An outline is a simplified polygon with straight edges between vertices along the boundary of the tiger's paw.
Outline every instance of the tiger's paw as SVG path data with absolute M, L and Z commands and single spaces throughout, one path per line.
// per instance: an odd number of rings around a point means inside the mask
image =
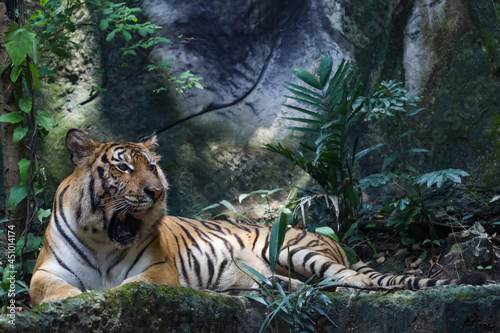
M 363 274 L 359 274 L 352 276 L 342 281 L 343 284 L 354 287 L 352 288 L 346 287 L 345 291 L 351 292 L 355 292 L 363 289 L 364 288 L 369 288 L 373 286 L 373 282 L 370 278 Z
M 67 298 L 71 297 L 76 296 L 82 293 L 82 292 L 76 289 L 72 290 L 68 290 L 62 293 L 54 294 L 51 295 L 44 298 L 40 303 L 40 304 L 44 303 L 55 302 L 59 302 Z

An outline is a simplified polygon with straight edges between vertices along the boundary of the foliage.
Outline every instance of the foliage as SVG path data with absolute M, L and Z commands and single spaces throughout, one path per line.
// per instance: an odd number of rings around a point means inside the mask
M 365 119 L 368 120 L 389 117 L 401 118 L 403 116 L 413 116 L 425 109 L 419 108 L 411 110 L 406 110 L 406 107 L 416 107 L 417 103 L 421 101 L 420 97 L 411 95 L 413 94 L 402 87 L 401 88 L 402 83 L 391 80 L 389 81 L 383 81 L 375 87 L 372 97 L 368 99 L 361 98 L 365 103 L 362 110 L 365 114 Z
M 398 231 L 404 245 L 411 245 L 415 240 L 409 236 L 410 232 L 423 238 L 430 237 L 432 242 L 437 241 L 438 237 L 431 222 L 433 219 L 433 209 L 442 203 L 441 201 L 430 201 L 425 194 L 425 187 L 429 188 L 435 185 L 439 188 L 448 180 L 457 183 L 461 183 L 461 177 L 469 176 L 465 171 L 457 169 L 447 169 L 420 174 L 413 169 L 405 174 L 392 173 L 372 175 L 364 179 L 360 180 L 360 187 L 365 189 L 371 186 L 376 187 L 391 181 L 400 189 L 405 193 L 402 197 L 387 204 L 382 208 L 381 213 L 387 213 L 389 216 L 386 226 L 392 227 Z M 407 185 L 404 188 L 403 183 Z
M 261 327 L 260 332 L 264 330 L 271 324 L 272 320 L 278 317 L 290 326 L 290 332 L 314 332 L 316 329 L 316 324 L 313 320 L 314 316 L 323 316 L 336 326 L 334 322 L 326 313 L 322 308 L 329 305 L 332 301 L 322 291 L 322 289 L 335 286 L 338 284 L 329 280 L 324 280 L 314 284 L 309 281 L 300 286 L 295 292 L 285 292 L 282 286 L 278 283 L 271 284 L 270 281 L 255 271 L 246 266 L 250 271 L 264 281 L 264 283 L 259 283 L 263 295 L 242 295 L 248 298 L 264 305 L 269 310 L 266 318 Z M 266 285 L 275 287 L 279 294 L 275 294 L 272 289 L 267 288 Z
M 269 263 L 273 276 L 277 265 L 284 241 L 287 229 L 287 216 L 285 213 L 281 213 L 277 220 L 274 223 L 272 227 L 270 236 L 269 241 Z
M 379 213 L 389 216 L 386 226 L 391 227 L 398 231 L 403 245 L 410 245 L 415 241 L 409 234 L 414 234 L 423 239 L 430 237 L 432 242 L 438 242 L 438 237 L 432 225 L 433 211 L 442 201 L 429 201 L 425 190 L 435 185 L 440 189 L 447 180 L 461 184 L 461 177 L 469 176 L 465 171 L 456 169 L 448 169 L 430 172 L 422 174 L 412 165 L 410 155 L 415 154 L 428 153 L 426 149 L 411 147 L 411 137 L 418 129 L 412 124 L 410 118 L 421 112 L 424 108 L 418 108 L 407 110 L 408 107 L 414 108 L 420 100 L 419 96 L 414 96 L 401 86 L 402 82 L 385 81 L 376 87 L 372 98 L 366 101 L 363 111 L 366 119 L 386 123 L 382 126 L 390 130 L 384 132 L 385 142 L 376 146 L 384 145 L 386 149 L 380 154 L 385 154 L 380 173 L 370 175 L 360 180 L 358 187 L 365 190 L 369 187 L 392 184 L 399 190 L 403 192 L 403 196 L 386 204 Z
M 287 224 L 287 215 L 283 212 L 274 223 L 269 240 L 269 260 L 273 278 L 269 279 L 247 265 L 241 264 L 253 275 L 249 275 L 260 288 L 262 295 L 242 295 L 266 306 L 269 312 L 261 327 L 261 332 L 270 324 L 275 317 L 279 317 L 290 326 L 290 332 L 305 331 L 315 332 L 315 323 L 311 317 L 316 313 L 322 315 L 335 325 L 322 308 L 322 306 L 328 305 L 332 302 L 320 289 L 334 286 L 338 284 L 327 279 L 315 284 L 311 283 L 312 278 L 298 288 L 296 291 L 286 292 L 281 285 L 284 281 L 279 282 L 273 279 L 276 265 L 281 252 L 286 232 Z M 291 281 L 289 276 L 288 290 L 291 290 Z M 327 234 L 332 234 L 327 230 L 323 230 Z M 287 267 L 291 267 L 290 262 Z M 244 274 L 249 274 L 243 270 Z M 278 290 L 277 294 L 273 291 Z
M 124 3 L 114 3 L 110 1 L 92 0 L 71 0 L 67 1 L 57 0 L 42 1 L 43 10 L 35 10 L 30 17 L 33 27 L 44 27 L 40 35 L 40 52 L 49 51 L 60 57 L 69 58 L 72 50 L 82 47 L 71 40 L 71 34 L 77 30 L 86 27 L 95 27 L 104 32 L 106 41 L 111 42 L 118 38 L 122 39 L 125 45 L 119 49 L 119 53 L 124 56 L 129 55 L 136 55 L 140 51 L 147 57 L 146 51 L 159 44 L 173 45 L 172 41 L 159 35 L 159 30 L 163 28 L 150 22 L 140 22 L 136 15 L 140 14 L 141 8 L 130 8 Z M 148 70 L 157 70 L 167 76 L 178 92 L 183 93 L 195 87 L 200 89 L 204 87 L 198 82 L 203 78 L 195 78 L 188 70 L 177 77 L 168 76 L 167 72 L 171 58 L 159 64 L 148 57 L 150 64 Z M 91 21 L 85 22 L 77 21 L 75 13 L 84 6 L 94 9 L 94 13 L 101 17 L 98 23 Z M 128 63 L 124 62 L 121 67 L 127 67 Z M 166 89 L 159 88 L 155 91 L 161 91 Z M 54 73 L 50 68 L 47 73 Z M 96 88 L 94 92 L 100 90 Z
M 279 143 L 275 145 L 267 144 L 265 148 L 286 158 L 310 175 L 320 187 L 320 191 L 300 188 L 301 196 L 295 203 L 292 225 L 296 225 L 299 221 L 311 231 L 319 227 L 337 225 L 337 230 L 343 233 L 342 241 L 350 242 L 361 239 L 363 235 L 358 228 L 360 219 L 370 218 L 370 214 L 380 217 L 388 216 L 386 226 L 396 229 L 406 245 L 414 241 L 407 234 L 416 233 L 419 237 L 430 238 L 432 242 L 438 239 L 432 226 L 433 210 L 440 202 L 428 201 L 425 189 L 435 185 L 439 188 L 448 181 L 460 183 L 462 177 L 469 176 L 464 170 L 450 169 L 421 173 L 410 164 L 412 154 L 427 153 L 426 149 L 411 147 L 411 136 L 418 130 L 410 119 L 421 112 L 423 108 L 415 108 L 421 99 L 405 89 L 401 82 L 383 81 L 375 87 L 372 96 L 368 98 L 360 95 L 361 86 L 355 78 L 355 72 L 349 70 L 349 64 L 343 61 L 331 78 L 333 59 L 323 55 L 316 75 L 295 67 L 292 73 L 302 81 L 302 86 L 285 82 L 285 86 L 293 95 L 287 97 L 297 103 L 284 106 L 299 112 L 303 117 L 282 117 L 301 125 L 285 127 L 302 136 L 293 136 L 299 142 L 301 150 L 295 152 Z M 372 209 L 361 202 L 361 192 L 380 185 L 391 186 L 403 191 L 404 195 L 386 204 L 374 214 Z M 363 140 L 352 131 L 353 124 L 362 119 L 367 123 L 374 122 L 384 123 L 383 141 L 357 152 L 357 145 Z M 372 174 L 360 180 L 355 167 L 357 161 L 384 146 L 380 155 L 385 156 L 380 173 Z
M 29 292 L 29 288 L 23 280 L 20 277 L 17 266 L 13 271 L 8 269 L 9 264 L 4 267 L 0 266 L 0 275 L 2 278 L 0 281 L 0 302 L 2 305 L 0 309 L 0 313 L 5 313 L 9 304 L 9 300 L 20 294 Z M 14 264 L 18 266 L 19 264 Z
M 23 274 L 30 274 L 33 270 L 36 260 L 27 260 L 22 265 L 14 260 L 18 258 L 23 250 L 24 242 L 24 237 L 21 237 L 16 243 L 13 251 L 9 247 L 5 261 L 5 265 L 0 267 L 0 274 L 1 278 L 0 283 L 0 304 L 2 304 L 0 311 L 1 313 L 5 312 L 10 299 L 14 299 L 14 297 L 20 294 L 29 292 L 29 288 L 22 279 Z M 24 253 L 38 252 L 42 245 L 42 238 L 31 233 L 28 233 L 28 239 L 24 249 Z M 13 226 L 8 226 L 6 230 L 10 231 L 6 238 L 8 239 L 9 243 L 13 243 L 14 238 L 12 235 Z M 0 222 L 1 223 L 9 221 L 6 219 Z
M 270 206 L 271 198 L 272 195 L 282 190 L 282 188 L 278 188 L 271 190 L 258 190 L 243 194 L 239 195 L 237 199 L 235 198 L 227 200 L 221 200 L 220 202 L 212 204 L 203 208 L 196 214 L 191 217 L 200 220 L 204 219 L 200 216 L 204 213 L 213 210 L 217 210 L 223 208 L 225 209 L 223 211 L 211 217 L 211 219 L 216 219 L 221 216 L 234 215 L 235 218 L 245 220 L 251 222 L 249 218 L 237 210 L 234 206 L 230 201 L 238 200 L 239 203 L 246 199 L 252 199 L 253 203 L 253 196 L 259 196 L 267 201 L 268 206 Z M 268 214 L 277 214 L 284 210 L 282 210 L 279 212 L 275 212 L 269 211 Z M 284 208 L 283 204 L 281 208 Z
M 329 208 L 334 218 L 339 222 L 349 223 L 354 217 L 355 212 L 360 208 L 360 192 L 356 189 L 352 173 L 352 168 L 356 158 L 355 151 L 348 142 L 351 127 L 356 116 L 362 109 L 364 103 L 358 103 L 360 95 L 361 86 L 356 80 L 354 71 L 349 71 L 349 63 L 343 61 L 330 80 L 334 60 L 329 56 L 322 56 L 317 78 L 306 70 L 295 67 L 292 73 L 304 83 L 306 87 L 286 82 L 285 86 L 293 95 L 287 97 L 299 103 L 299 105 L 285 104 L 289 108 L 301 112 L 303 118 L 287 117 L 283 118 L 301 124 L 297 126 L 286 127 L 295 132 L 302 133 L 302 136 L 295 136 L 304 151 L 295 152 L 279 143 L 276 145 L 268 144 L 264 147 L 270 151 L 284 156 L 306 172 L 315 180 L 322 190 L 319 194 L 325 195 L 333 203 Z

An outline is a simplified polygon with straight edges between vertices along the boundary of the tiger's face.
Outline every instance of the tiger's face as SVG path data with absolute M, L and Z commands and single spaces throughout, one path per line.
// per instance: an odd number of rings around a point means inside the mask
M 81 201 L 84 208 L 90 217 L 79 221 L 83 228 L 101 229 L 101 233 L 106 231 L 108 239 L 119 247 L 129 247 L 137 240 L 148 236 L 166 213 L 166 196 L 167 182 L 162 171 L 157 165 L 159 158 L 154 152 L 157 137 L 151 136 L 137 143 L 98 143 L 93 141 L 81 131 L 73 130 L 68 133 L 66 141 L 67 146 L 71 153 L 73 162 L 77 165 L 74 173 L 74 177 L 82 180 L 83 189 Z M 96 226 L 92 223 L 102 223 Z M 87 205 L 83 204 L 86 200 Z

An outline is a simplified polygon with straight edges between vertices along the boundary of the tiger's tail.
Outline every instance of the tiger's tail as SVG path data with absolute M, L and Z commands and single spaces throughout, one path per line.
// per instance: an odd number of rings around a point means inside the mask
M 460 279 L 438 279 L 414 277 L 399 275 L 387 275 L 376 271 L 361 261 L 360 261 L 350 267 L 354 270 L 369 277 L 375 285 L 384 287 L 389 286 L 404 285 L 405 288 L 411 290 L 418 290 L 425 289 L 436 286 L 453 285 L 482 285 L 486 283 L 488 278 L 486 274 L 481 272 L 474 272 Z

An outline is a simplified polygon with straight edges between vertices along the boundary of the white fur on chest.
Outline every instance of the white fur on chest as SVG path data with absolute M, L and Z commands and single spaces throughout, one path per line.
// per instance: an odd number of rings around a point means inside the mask
M 120 249 L 110 241 L 105 230 L 95 232 L 78 230 L 75 225 L 71 225 L 71 220 L 58 219 L 57 221 L 52 221 L 51 225 L 53 236 L 60 240 L 56 243 L 49 245 L 54 256 L 50 264 L 50 270 L 72 285 L 83 291 L 87 290 L 108 289 L 118 286 L 126 279 L 139 274 L 147 268 L 150 255 L 147 251 L 143 251 L 148 241 L 135 244 L 128 248 Z

